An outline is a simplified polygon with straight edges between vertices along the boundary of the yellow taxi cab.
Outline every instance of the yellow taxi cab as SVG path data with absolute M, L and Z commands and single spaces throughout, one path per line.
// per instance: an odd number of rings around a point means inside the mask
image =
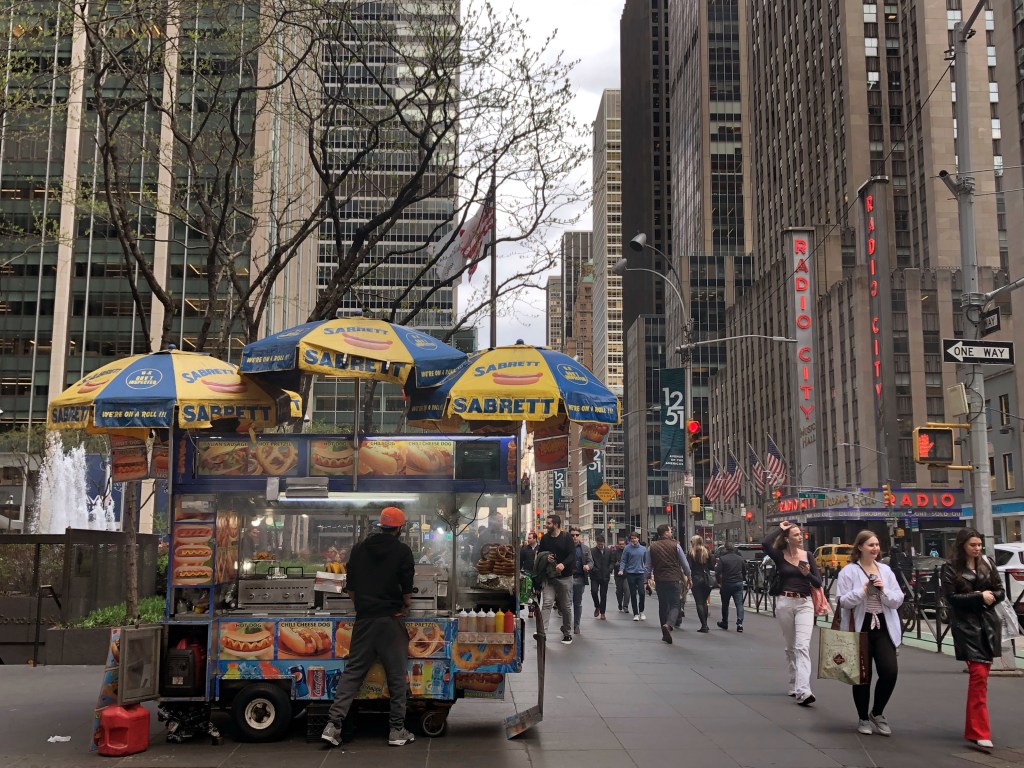
M 849 563 L 849 555 L 852 549 L 851 545 L 843 544 L 829 544 L 818 547 L 814 552 L 815 561 L 820 571 L 825 572 L 827 571 L 836 572 Z

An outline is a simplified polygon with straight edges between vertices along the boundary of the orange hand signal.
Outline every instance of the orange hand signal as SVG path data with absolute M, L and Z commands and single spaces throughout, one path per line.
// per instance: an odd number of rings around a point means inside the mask
M 924 432 L 919 435 L 918 442 L 919 457 L 926 458 L 930 456 L 933 448 L 935 448 L 936 443 L 933 441 L 928 433 Z

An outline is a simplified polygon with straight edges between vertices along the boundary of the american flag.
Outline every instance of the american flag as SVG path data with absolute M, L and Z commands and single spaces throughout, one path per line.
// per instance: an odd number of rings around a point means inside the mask
M 728 456 L 725 475 L 721 483 L 721 494 L 723 503 L 727 503 L 738 494 L 740 489 L 742 473 L 739 465 L 732 454 L 730 449 Z
M 748 445 L 749 454 L 750 456 L 751 474 L 756 492 L 761 496 L 765 496 L 767 478 L 765 469 L 753 448 Z
M 717 461 L 713 461 L 713 470 L 711 476 L 704 489 L 704 497 L 707 502 L 712 502 L 716 500 L 722 488 L 723 478 L 718 466 Z
M 787 479 L 787 467 L 781 453 L 772 437 L 768 434 L 767 439 L 768 449 L 765 466 L 770 484 L 774 487 L 780 487 L 786 485 Z

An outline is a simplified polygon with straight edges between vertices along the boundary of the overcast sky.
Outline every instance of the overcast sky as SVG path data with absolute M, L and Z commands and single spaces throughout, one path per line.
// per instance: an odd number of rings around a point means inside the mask
M 572 79 L 575 92 L 573 107 L 576 119 L 583 125 L 590 125 L 596 116 L 601 93 L 605 88 L 619 88 L 619 26 L 624 0 L 491 0 L 495 8 L 504 11 L 512 9 L 525 20 L 535 40 L 541 40 L 553 31 L 558 31 L 553 47 L 564 51 L 566 60 L 578 60 Z M 498 344 L 513 344 L 519 337 L 532 344 L 543 344 L 545 340 L 544 292 L 534 291 L 518 304 L 515 318 L 499 317 Z M 486 347 L 489 342 L 489 318 L 484 316 L 478 325 L 480 347 Z M 574 229 L 591 229 L 591 217 L 589 207 Z M 589 181 L 592 169 L 588 161 L 581 170 L 583 177 Z M 561 238 L 561 230 L 549 233 L 553 244 Z M 480 269 L 475 280 L 482 283 L 484 269 Z M 507 263 L 505 267 L 511 275 L 516 265 Z M 499 276 L 503 273 L 499 246 Z

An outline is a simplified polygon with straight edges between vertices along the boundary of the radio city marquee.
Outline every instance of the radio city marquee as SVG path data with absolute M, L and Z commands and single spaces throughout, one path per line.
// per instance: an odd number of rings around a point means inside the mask
M 815 347 L 817 294 L 815 288 L 813 230 L 790 229 L 785 232 L 785 245 L 791 273 L 789 288 L 791 295 L 791 308 L 789 322 L 789 332 L 796 341 L 792 355 L 793 385 L 793 401 L 798 405 L 793 414 L 794 434 L 798 437 L 796 466 L 803 468 L 799 479 L 801 483 L 810 486 L 818 485 L 817 469 L 818 463 L 817 453 L 816 372 L 817 358 Z
M 796 518 L 801 522 L 822 522 L 846 520 L 863 520 L 911 517 L 922 519 L 942 519 L 957 520 L 961 517 L 963 501 L 963 491 L 958 489 L 893 488 L 894 504 L 885 505 L 882 489 L 864 489 L 828 493 L 824 499 L 801 499 L 795 496 L 783 497 L 778 501 L 778 512 L 771 512 L 768 516 L 769 522 Z

